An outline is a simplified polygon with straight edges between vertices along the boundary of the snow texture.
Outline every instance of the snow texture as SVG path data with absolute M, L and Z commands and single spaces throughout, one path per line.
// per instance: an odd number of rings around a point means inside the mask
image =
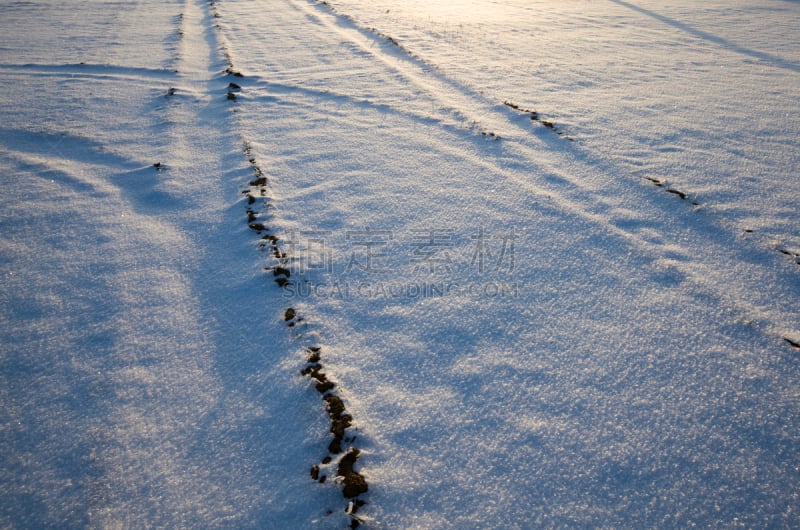
M 369 0 L 149 0 L 71 3 L 6 1 L 0 26 L 0 528 L 343 528 L 360 521 L 365 528 L 795 528 L 800 526 L 800 224 L 800 149 L 800 3 L 789 1 L 722 2 L 455 0 L 451 2 Z M 353 420 L 346 440 L 359 450 L 356 467 L 370 485 L 356 516 L 343 494 L 336 461 L 319 467 L 331 440 L 331 421 L 312 380 L 301 375 L 311 345 L 321 349 L 324 367 Z M 274 234 L 279 260 L 253 232 L 256 219 Z M 247 200 L 255 166 L 266 178 L 263 198 Z M 289 268 L 288 285 L 275 285 L 275 266 Z M 312 465 L 330 480 L 311 480 Z

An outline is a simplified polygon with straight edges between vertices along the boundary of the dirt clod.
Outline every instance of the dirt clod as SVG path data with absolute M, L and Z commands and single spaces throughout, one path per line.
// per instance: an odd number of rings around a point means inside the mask
M 667 192 L 677 195 L 682 199 L 684 199 L 684 200 L 688 198 L 687 194 L 679 190 L 673 189 L 667 189 Z
M 358 473 L 354 470 L 354 466 L 360 454 L 359 449 L 351 448 L 340 460 L 338 468 L 338 475 L 343 478 L 343 495 L 347 498 L 353 498 L 368 491 L 368 487 L 366 481 L 363 476 Z
M 342 438 L 344 437 L 345 430 L 352 424 L 352 417 L 348 415 L 344 415 L 339 418 L 332 421 L 331 427 L 331 431 L 335 437 Z
M 340 439 L 336 438 L 334 438 L 330 443 L 328 447 L 328 450 L 330 454 L 338 454 L 342 452 L 341 441 Z
M 250 182 L 250 186 L 256 187 L 265 186 L 267 185 L 267 181 L 266 177 L 261 176 L 261 177 L 255 179 Z
M 335 387 L 334 383 L 330 381 L 324 381 L 326 382 L 321 382 L 316 384 L 315 387 L 318 392 L 323 394 L 331 390 Z
M 342 400 L 337 396 L 328 395 L 324 397 L 325 402 L 326 401 L 328 412 L 332 420 L 338 419 L 341 414 L 345 411 L 345 408 Z

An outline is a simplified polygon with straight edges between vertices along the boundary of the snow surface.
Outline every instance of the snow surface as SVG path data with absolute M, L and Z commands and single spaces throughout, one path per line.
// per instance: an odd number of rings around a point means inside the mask
M 309 344 L 321 346 L 325 368 L 352 415 L 359 470 L 370 484 L 358 516 L 367 528 L 792 528 L 800 526 L 800 350 L 800 256 L 798 135 L 800 131 L 800 3 L 787 1 L 721 2 L 455 0 L 451 2 L 336 0 L 195 0 L 62 3 L 54 1 L 4 3 L 0 35 L 0 267 L 0 528 L 136 527 L 345 528 L 351 520 L 336 480 L 313 483 L 308 470 L 325 456 L 331 435 L 322 401 L 301 373 Z M 243 192 L 254 174 L 243 146 L 269 178 L 268 197 L 256 214 L 279 239 L 293 275 L 282 290 L 263 269 L 277 265 L 248 226 Z M 289 306 L 305 319 L 290 329 L 283 320 Z M 242 87 L 227 98 L 231 80 Z M 229 66 L 245 77 L 224 75 Z

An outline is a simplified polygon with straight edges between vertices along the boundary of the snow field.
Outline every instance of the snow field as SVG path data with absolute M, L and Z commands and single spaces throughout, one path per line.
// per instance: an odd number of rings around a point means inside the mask
M 361 520 L 366 528 L 715 527 L 786 528 L 797 526 L 798 420 L 798 238 L 796 221 L 797 11 L 792 2 L 707 3 L 462 1 L 449 3 L 275 0 L 170 2 L 12 3 L 5 8 L 0 41 L 0 163 L 3 192 L 0 287 L 0 525 L 11 527 L 155 527 L 342 528 Z M 356 518 L 346 512 L 336 460 L 325 464 L 334 419 L 301 369 L 310 363 L 319 345 L 324 369 L 353 419 L 345 441 L 360 451 L 357 468 L 370 485 Z M 264 195 L 249 201 L 254 175 L 265 175 Z M 275 265 L 290 268 L 289 285 L 276 287 Z M 329 481 L 311 480 L 312 465 Z
M 287 297 L 312 321 L 304 332 L 319 335 L 360 431 L 364 472 L 371 485 L 367 522 L 388 527 L 453 528 L 568 526 L 679 526 L 788 521 L 793 498 L 778 494 L 793 483 L 791 411 L 796 405 L 790 347 L 779 338 L 797 328 L 797 313 L 784 288 L 796 289 L 796 270 L 775 252 L 740 247 L 740 239 L 703 217 L 692 203 L 654 187 L 612 178 L 618 171 L 504 105 L 445 77 L 427 62 L 408 57 L 384 36 L 320 5 L 301 2 L 221 5 L 232 54 L 248 79 L 239 116 L 273 182 L 280 229 L 298 262 Z M 474 265 L 475 238 L 482 227 L 493 238 L 514 232 L 516 267 L 480 276 Z M 471 296 L 460 289 L 443 296 L 422 296 L 426 285 L 488 285 L 491 281 L 516 283 L 518 296 Z M 452 261 L 416 271 L 415 245 L 432 232 Z M 374 250 L 380 272 L 362 270 L 368 253 Z M 416 95 L 410 104 L 401 99 L 410 88 Z M 501 141 L 480 133 L 495 130 Z M 366 251 L 364 236 L 375 245 Z

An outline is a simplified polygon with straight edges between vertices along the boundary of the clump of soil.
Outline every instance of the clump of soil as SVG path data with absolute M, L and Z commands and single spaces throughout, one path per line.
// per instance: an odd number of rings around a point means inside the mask
M 328 447 L 329 455 L 336 455 L 344 452 L 344 443 L 351 443 L 352 439 L 347 439 L 347 430 L 352 426 L 353 417 L 347 413 L 345 405 L 341 397 L 332 393 L 336 386 L 334 382 L 330 381 L 321 364 L 321 348 L 317 346 L 307 348 L 307 364 L 301 371 L 301 375 L 316 381 L 315 387 L 322 395 L 331 424 L 330 431 L 333 437 Z M 368 486 L 365 478 L 353 469 L 361 452 L 355 447 L 350 447 L 340 459 L 338 463 L 338 475 L 342 478 L 343 494 L 348 500 L 368 491 Z M 320 480 L 321 475 L 319 466 L 314 466 L 311 471 L 313 480 Z M 322 466 L 332 463 L 332 458 L 328 456 L 322 460 Z M 359 501 L 354 510 L 347 513 L 354 514 L 358 506 L 363 506 L 363 501 Z M 361 522 L 354 518 L 353 521 Z
M 345 498 L 353 498 L 368 491 L 368 486 L 364 477 L 354 470 L 354 466 L 358 459 L 360 452 L 357 448 L 351 448 L 342 458 L 339 463 L 338 470 L 338 475 L 343 478 L 343 482 L 344 486 L 343 491 Z

